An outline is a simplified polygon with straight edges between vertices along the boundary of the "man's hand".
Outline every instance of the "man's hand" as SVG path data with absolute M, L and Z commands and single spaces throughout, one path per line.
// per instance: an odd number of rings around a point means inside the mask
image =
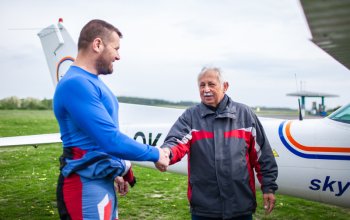
M 125 178 L 117 176 L 119 177 L 116 177 L 114 181 L 115 181 L 115 189 L 121 196 L 125 196 L 129 191 L 129 189 L 128 182 L 123 179 Z
M 169 156 L 170 153 L 168 148 L 160 149 L 162 148 L 157 147 L 157 148 L 159 151 L 159 158 L 158 162 L 155 163 L 156 168 L 162 172 L 164 172 L 166 171 L 168 166 L 169 166 L 170 161 Z
M 276 200 L 275 197 L 276 196 L 272 193 L 266 193 L 264 194 L 263 195 L 263 201 L 264 207 L 266 214 L 270 214 L 274 208 Z

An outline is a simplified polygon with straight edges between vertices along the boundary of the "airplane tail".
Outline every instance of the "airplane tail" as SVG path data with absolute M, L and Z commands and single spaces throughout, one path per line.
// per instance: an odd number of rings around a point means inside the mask
M 62 19 L 59 19 L 58 24 L 53 24 L 45 28 L 38 33 L 38 35 L 41 41 L 42 47 L 44 51 L 51 76 L 54 86 L 56 86 L 58 82 L 64 75 L 70 66 L 74 61 L 77 54 L 77 48 L 75 43 L 73 39 L 65 28 L 62 23 Z

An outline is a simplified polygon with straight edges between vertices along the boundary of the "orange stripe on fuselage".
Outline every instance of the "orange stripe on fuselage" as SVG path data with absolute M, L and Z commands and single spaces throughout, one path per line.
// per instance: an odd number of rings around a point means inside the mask
M 290 130 L 291 125 L 292 121 L 289 121 L 286 126 L 286 136 L 291 143 L 297 148 L 304 151 L 319 152 L 335 152 L 350 153 L 350 148 L 348 147 L 338 147 L 320 146 L 319 147 L 313 146 L 306 146 L 299 143 L 292 137 Z

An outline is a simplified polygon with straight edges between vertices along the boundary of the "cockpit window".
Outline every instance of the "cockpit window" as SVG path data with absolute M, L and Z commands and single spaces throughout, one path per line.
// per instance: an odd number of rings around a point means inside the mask
M 327 117 L 333 120 L 350 124 L 350 104 L 343 106 L 336 111 L 334 112 L 330 115 Z

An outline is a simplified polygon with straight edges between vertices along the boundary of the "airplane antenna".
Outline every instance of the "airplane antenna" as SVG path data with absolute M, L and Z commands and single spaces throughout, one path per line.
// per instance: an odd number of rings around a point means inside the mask
M 299 97 L 298 99 L 299 113 L 299 120 L 302 121 L 303 119 L 301 108 L 300 99 Z
M 295 77 L 296 89 L 297 93 L 299 91 L 298 88 L 297 81 L 297 77 L 295 72 Z
M 29 28 L 8 28 L 9 31 L 24 31 L 22 30 L 27 31 L 31 31 L 35 30 L 33 31 L 40 30 L 41 30 L 45 27 L 33 27 Z M 63 18 L 59 18 L 58 21 L 58 23 L 63 23 Z M 49 28 L 54 30 L 56 28 Z M 48 27 L 47 29 L 49 29 Z

